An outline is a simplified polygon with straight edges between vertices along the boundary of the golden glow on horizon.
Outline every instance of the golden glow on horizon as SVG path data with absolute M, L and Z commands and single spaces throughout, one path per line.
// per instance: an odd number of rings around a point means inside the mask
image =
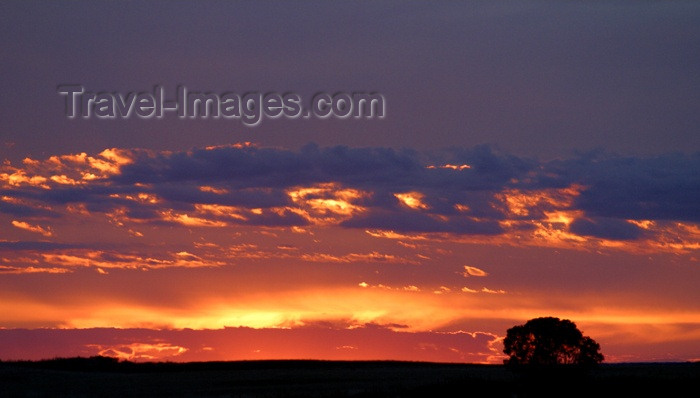
M 193 297 L 183 306 L 152 306 L 140 305 L 130 299 L 110 300 L 94 297 L 90 300 L 75 301 L 53 300 L 43 302 L 25 297 L 15 297 L 0 293 L 0 312 L 5 314 L 3 321 L 12 324 L 29 324 L 65 328 L 95 328 L 218 329 L 229 327 L 292 329 L 319 322 L 323 322 L 351 329 L 367 324 L 387 325 L 390 330 L 413 333 L 441 330 L 459 320 L 471 320 L 479 322 L 509 320 L 513 324 L 545 314 L 554 314 L 562 318 L 575 320 L 579 328 L 602 344 L 655 344 L 672 341 L 692 341 L 700 338 L 700 328 L 689 328 L 682 325 L 700 324 L 700 313 L 689 311 L 670 312 L 663 308 L 652 309 L 644 305 L 633 306 L 634 300 L 616 308 L 589 306 L 590 297 L 575 297 L 579 304 L 563 309 L 552 305 L 550 295 L 542 295 L 538 301 L 527 300 L 514 304 L 503 289 L 439 286 L 432 286 L 422 289 L 413 285 L 394 287 L 379 284 L 373 285 L 363 281 L 350 288 L 317 287 L 290 291 L 273 290 L 226 297 Z M 138 346 L 128 342 L 118 352 L 135 354 L 155 355 L 157 349 L 149 354 L 148 345 Z M 170 356 L 178 352 L 178 345 L 160 342 L 146 344 L 165 344 L 159 347 Z M 177 253 L 186 257 L 191 253 Z
M 358 325 L 367 323 L 407 325 L 406 331 L 427 331 L 446 325 L 457 316 L 472 315 L 483 316 L 491 311 L 475 307 L 474 296 L 467 297 L 444 286 L 438 288 L 443 294 L 438 297 L 428 292 L 424 293 L 411 286 L 392 288 L 385 286 L 372 289 L 368 288 L 342 289 L 320 288 L 281 292 L 273 294 L 253 294 L 233 300 L 210 299 L 198 300 L 189 304 L 193 308 L 157 307 L 138 306 L 133 303 L 95 300 L 65 306 L 59 302 L 41 303 L 5 298 L 0 308 L 6 315 L 5 322 L 10 320 L 36 323 L 40 320 L 62 319 L 61 328 L 117 327 L 122 328 L 139 327 L 211 329 L 242 326 L 254 328 L 284 328 L 316 321 L 335 321 Z M 28 308 L 37 309 L 27 313 Z

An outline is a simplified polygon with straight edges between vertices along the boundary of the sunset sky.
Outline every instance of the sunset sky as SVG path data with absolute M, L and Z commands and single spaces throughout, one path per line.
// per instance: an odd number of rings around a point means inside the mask
M 700 361 L 700 3 L 683 1 L 511 2 L 207 2 L 2 2 L 0 16 L 0 360 L 103 355 L 138 361 L 157 360 L 180 361 L 307 358 L 318 359 L 393 359 L 418 361 L 502 363 L 502 339 L 508 328 L 539 316 L 567 318 L 599 343 L 607 361 Z M 174 99 L 178 86 L 210 93 L 297 93 L 305 106 L 316 93 L 380 93 L 386 101 L 383 118 L 265 118 L 255 127 L 236 119 L 190 118 L 67 118 L 65 100 L 56 87 L 82 85 L 86 91 L 120 93 L 152 92 L 159 85 Z

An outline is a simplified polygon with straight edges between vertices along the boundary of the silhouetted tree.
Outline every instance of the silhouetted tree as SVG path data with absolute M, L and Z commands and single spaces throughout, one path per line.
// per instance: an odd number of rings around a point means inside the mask
M 507 334 L 504 343 L 504 352 L 510 357 L 503 362 L 510 365 L 534 365 L 547 366 L 564 364 L 587 365 L 594 365 L 603 361 L 604 356 L 599 352 L 600 348 L 599 344 L 589 337 L 583 335 L 572 321 L 566 319 L 562 320 L 554 317 L 543 317 L 529 320 L 523 325 L 519 325 L 507 330 Z

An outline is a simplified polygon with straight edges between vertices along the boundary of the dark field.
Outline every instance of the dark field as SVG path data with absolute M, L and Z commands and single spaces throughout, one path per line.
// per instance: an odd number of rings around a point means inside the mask
M 564 397 L 575 396 L 608 397 L 667 397 L 700 396 L 700 363 L 622 364 L 603 365 L 587 372 L 564 370 L 530 373 L 513 372 L 503 366 L 495 365 L 445 364 L 380 361 L 372 362 L 302 361 L 260 361 L 185 363 L 145 363 L 117 362 L 108 358 L 74 358 L 34 362 L 0 362 L 0 397 L 125 397 L 129 396 L 206 397 L 471 397 Z

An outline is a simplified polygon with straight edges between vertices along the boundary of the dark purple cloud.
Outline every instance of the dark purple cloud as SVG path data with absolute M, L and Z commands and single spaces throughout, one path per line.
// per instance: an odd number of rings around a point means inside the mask
M 44 251 L 61 250 L 85 247 L 84 245 L 70 244 L 53 242 L 39 241 L 0 241 L 0 251 L 16 251 L 20 250 L 37 251 Z
M 511 219 L 524 221 L 546 219 L 549 211 L 583 210 L 584 216 L 570 225 L 571 233 L 610 239 L 634 239 L 642 236 L 640 228 L 624 220 L 672 220 L 694 222 L 700 220 L 700 155 L 677 153 L 654 157 L 626 157 L 600 152 L 585 153 L 569 159 L 544 162 L 515 156 L 486 146 L 422 152 L 410 149 L 327 147 L 310 144 L 298 150 L 249 146 L 229 146 L 195 149 L 179 152 L 129 151 L 132 162 L 121 167 L 121 172 L 109 178 L 72 186 L 51 183 L 52 189 L 28 186 L 4 190 L 6 196 L 52 205 L 82 204 L 91 212 L 108 213 L 118 208 L 135 221 L 175 222 L 178 214 L 208 213 L 207 217 L 231 223 L 272 226 L 308 225 L 309 220 L 296 211 L 320 202 L 343 200 L 366 209 L 338 221 L 343 227 L 385 229 L 408 232 L 442 232 L 492 235 L 504 232 L 500 221 Z M 535 198 L 543 192 L 560 190 L 576 186 L 580 194 L 569 199 L 541 200 L 527 204 L 527 212 L 511 212 L 505 199 L 509 194 Z M 49 210 L 0 201 L 0 213 L 38 217 L 53 213 Z M 413 207 L 402 202 L 400 195 L 415 195 L 420 202 Z M 344 199 L 334 196 L 344 189 L 355 190 L 359 196 Z M 296 199 L 289 193 L 303 188 L 314 188 Z M 175 212 L 169 220 L 163 217 L 164 212 Z M 307 207 L 304 211 L 323 211 Z M 248 212 L 242 218 L 237 211 Z
M 52 211 L 27 205 L 11 203 L 0 201 L 0 214 L 4 213 L 18 217 L 26 217 L 24 216 L 35 217 L 40 216 L 47 217 L 56 216 L 56 214 Z M 14 196 L 16 192 L 9 193 L 8 191 L 8 195 Z
M 632 240 L 641 237 L 644 230 L 637 226 L 626 221 L 618 219 L 597 218 L 595 219 L 578 219 L 573 221 L 569 227 L 571 232 L 585 236 L 592 236 L 606 239 L 617 240 Z
M 351 228 L 390 229 L 395 231 L 416 232 L 442 232 L 464 234 L 474 234 L 495 235 L 504 231 L 495 220 L 485 221 L 473 221 L 466 217 L 453 217 L 447 222 L 438 220 L 426 214 L 394 211 L 388 212 L 382 210 L 371 212 L 364 216 L 354 218 L 344 222 L 340 225 Z
M 588 187 L 577 200 L 576 206 L 596 216 L 629 219 L 673 220 L 700 221 L 700 178 L 700 154 L 696 153 L 688 155 L 677 153 L 648 158 L 623 157 L 601 155 L 582 158 L 556 168 L 560 178 L 567 182 L 577 180 Z

